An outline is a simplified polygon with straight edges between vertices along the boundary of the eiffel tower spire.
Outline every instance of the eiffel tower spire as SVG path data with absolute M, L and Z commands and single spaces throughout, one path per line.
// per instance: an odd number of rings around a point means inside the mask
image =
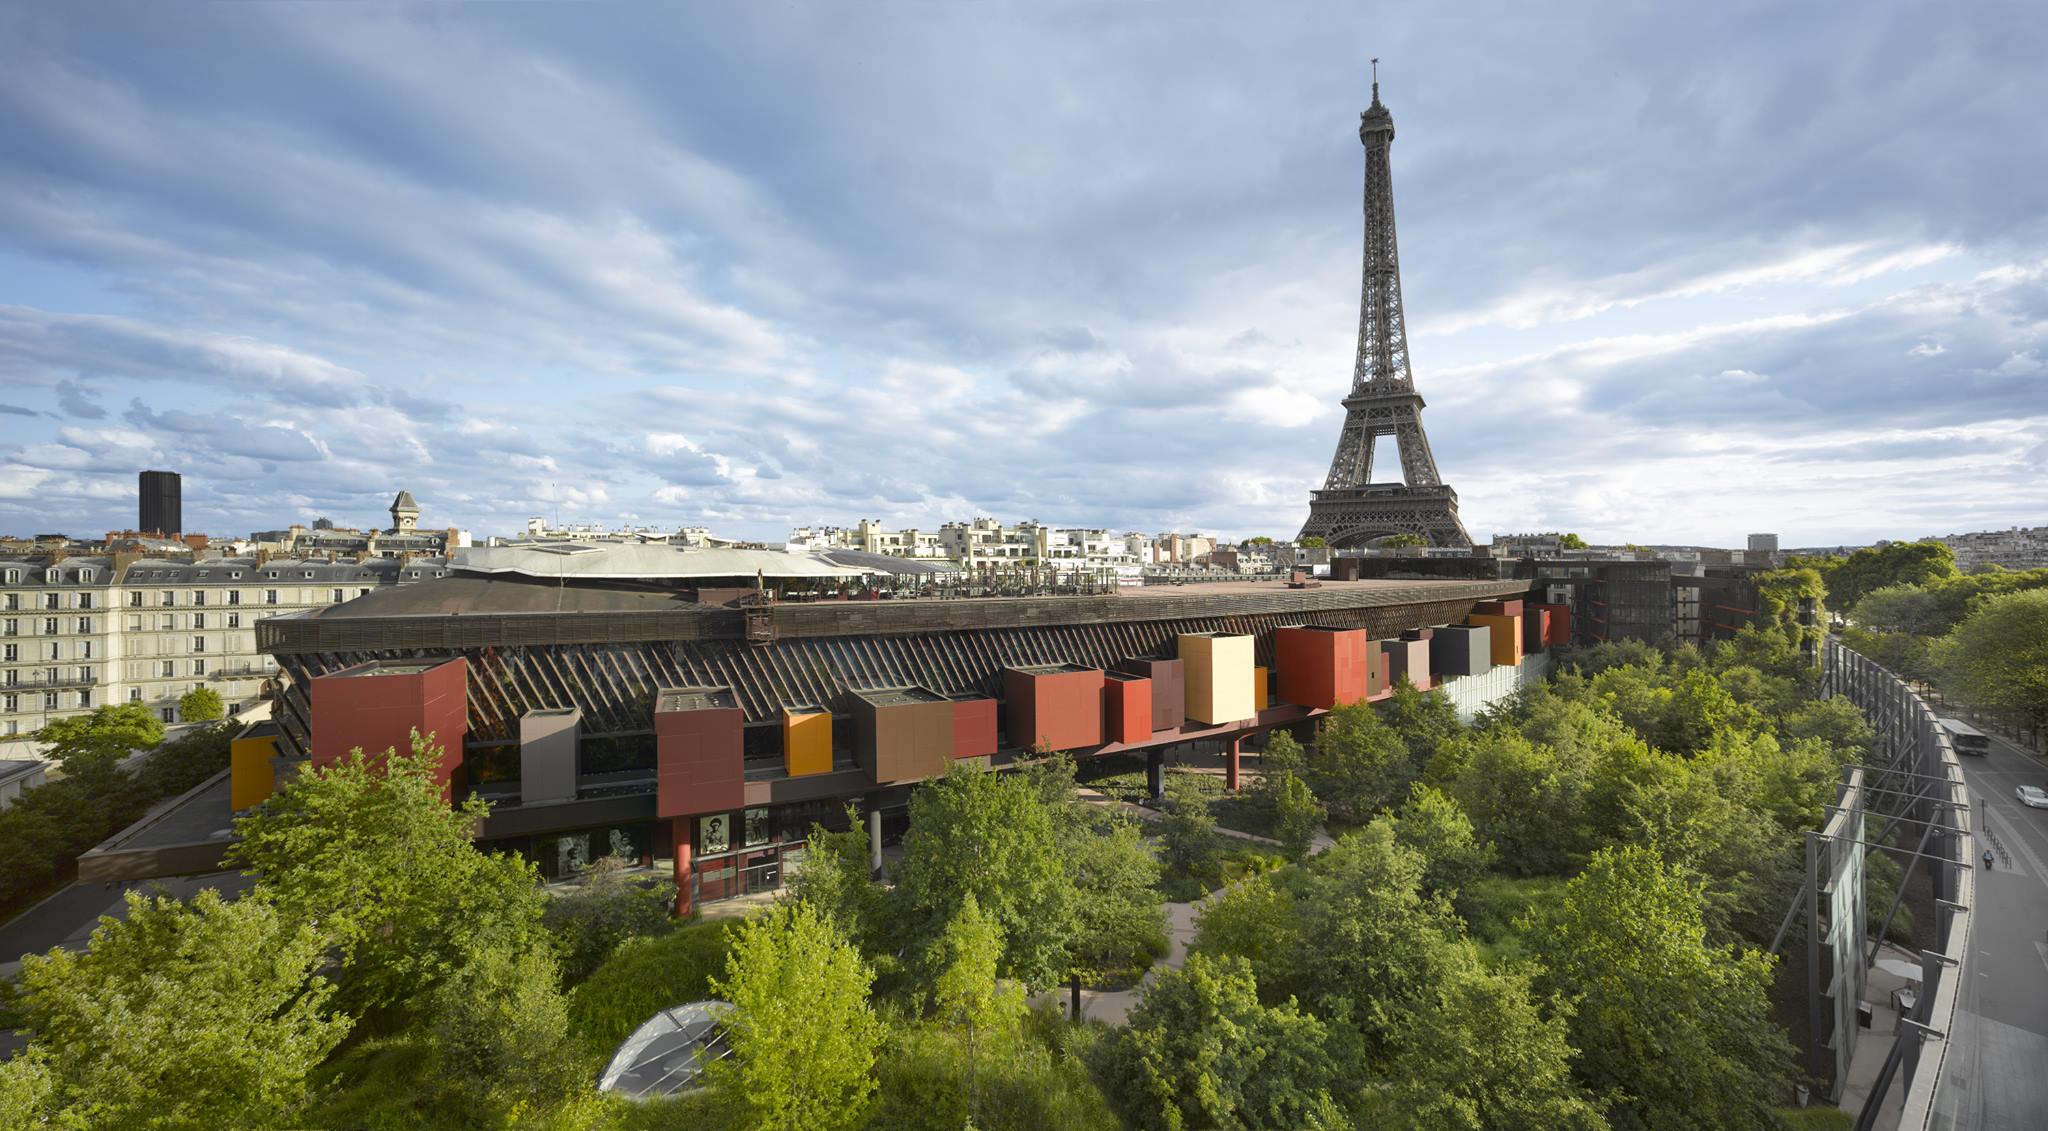
M 1359 137 L 1365 149 L 1364 244 L 1358 341 L 1350 391 L 1343 401 L 1347 417 L 1323 489 L 1312 493 L 1311 511 L 1301 535 L 1320 535 L 1337 547 L 1364 546 L 1394 533 L 1413 533 L 1435 546 L 1470 547 L 1470 539 L 1457 515 L 1455 492 L 1441 481 L 1420 417 L 1425 402 L 1415 389 L 1405 333 L 1389 154 L 1395 131 L 1391 113 L 1380 100 L 1375 59 L 1371 106 L 1360 115 Z M 1384 435 L 1396 445 L 1403 482 L 1376 484 L 1371 481 L 1376 443 Z

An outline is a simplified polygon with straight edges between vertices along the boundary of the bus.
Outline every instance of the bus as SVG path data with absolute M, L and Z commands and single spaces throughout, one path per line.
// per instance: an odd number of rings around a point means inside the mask
M 1944 717 L 1936 720 L 1938 725 L 1948 734 L 1953 749 L 1959 755 L 1988 755 L 1990 741 L 1983 733 L 1972 726 L 1957 719 Z

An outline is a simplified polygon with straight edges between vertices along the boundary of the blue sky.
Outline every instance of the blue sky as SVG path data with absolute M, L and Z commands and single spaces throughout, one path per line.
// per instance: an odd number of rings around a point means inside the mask
M 424 523 L 509 533 L 526 518 L 697 525 L 749 538 L 868 517 L 921 526 L 978 514 L 1125 528 L 1292 534 L 1332 454 L 1355 343 L 1366 57 L 1398 124 L 1394 171 L 1411 350 L 1435 455 L 1473 534 L 1568 528 L 1598 540 L 1735 544 L 1752 529 L 1815 545 L 2048 522 L 2048 24 L 2031 5 L 1579 5 L 1537 16 L 1527 6 L 1158 4 L 427 6 L 83 3 L 0 8 L 0 532 L 97 531 L 131 525 L 137 469 L 182 470 L 188 526 L 224 535 L 300 521 L 375 522 L 401 486 L 420 498 Z

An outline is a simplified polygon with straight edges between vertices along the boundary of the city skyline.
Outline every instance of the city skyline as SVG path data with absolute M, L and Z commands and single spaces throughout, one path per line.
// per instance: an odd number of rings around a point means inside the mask
M 1735 544 L 1762 529 L 1797 547 L 2040 524 L 2048 508 L 2048 208 L 2028 111 L 2045 94 L 2039 23 L 1980 9 L 1961 21 L 1914 9 L 1806 11 L 1765 23 L 1717 13 L 1366 22 L 1337 8 L 1280 25 L 1232 11 L 978 9 L 973 21 L 892 7 L 853 13 L 616 13 L 599 28 L 559 10 L 457 9 L 418 14 L 243 9 L 14 11 L 0 54 L 0 364 L 0 531 L 90 533 L 133 525 L 137 470 L 182 471 L 188 523 L 229 535 L 299 521 L 373 522 L 401 486 L 423 499 L 425 524 L 511 533 L 532 513 L 571 522 L 707 525 L 727 536 L 780 540 L 794 526 L 864 519 L 924 527 L 983 514 L 1067 525 L 1286 537 L 1302 520 L 1342 418 L 1356 323 L 1360 156 L 1354 131 L 1372 54 L 1402 133 L 1392 152 L 1411 345 L 1439 462 L 1473 534 L 1571 529 L 1596 542 Z

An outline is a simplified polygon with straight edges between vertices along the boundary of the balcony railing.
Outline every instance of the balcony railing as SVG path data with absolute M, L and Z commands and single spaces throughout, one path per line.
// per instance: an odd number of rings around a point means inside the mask
M 59 677 L 53 680 L 40 675 L 0 684 L 0 690 L 65 688 L 95 686 L 99 681 L 97 677 Z

